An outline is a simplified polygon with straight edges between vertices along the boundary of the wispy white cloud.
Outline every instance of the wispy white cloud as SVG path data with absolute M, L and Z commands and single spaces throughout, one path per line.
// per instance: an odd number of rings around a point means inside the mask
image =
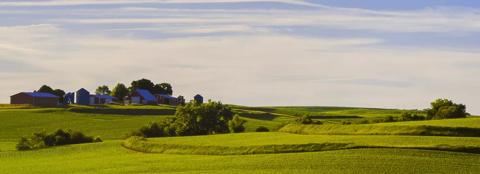
M 298 5 L 316 7 L 324 7 L 317 4 L 307 2 L 303 0 L 47 0 L 45 1 L 16 1 L 0 2 L 0 6 L 64 6 L 87 5 L 103 5 L 108 4 L 106 5 L 117 4 L 130 4 L 153 3 L 160 3 L 179 4 L 192 3 L 190 4 L 207 3 L 234 3 L 257 2 L 271 2 L 291 4 Z
M 144 77 L 157 81 L 167 81 L 173 83 L 177 92 L 190 97 L 196 93 L 201 93 L 211 98 L 229 103 L 257 105 L 341 105 L 387 107 L 422 108 L 432 99 L 444 96 L 459 99 L 478 111 L 475 105 L 476 98 L 468 93 L 477 88 L 480 81 L 470 74 L 479 74 L 480 70 L 464 71 L 453 64 L 459 61 L 477 61 L 480 53 L 472 53 L 419 49 L 408 50 L 394 47 L 390 48 L 376 49 L 375 45 L 381 43 L 382 39 L 372 38 L 311 38 L 270 34 L 245 36 L 197 37 L 190 37 L 166 39 L 145 39 L 69 33 L 60 29 L 46 29 L 54 26 L 39 25 L 35 26 L 14 27 L 19 33 L 29 29 L 31 34 L 23 37 L 21 42 L 11 42 L 19 47 L 38 50 L 52 54 L 36 55 L 34 59 L 18 59 L 26 63 L 32 63 L 41 68 L 50 71 L 39 73 L 44 77 L 58 77 L 59 73 L 63 78 L 37 78 L 26 81 L 19 73 L 16 78 L 9 78 L 9 84 L 0 84 L 2 100 L 19 90 L 32 90 L 45 83 L 68 90 L 74 90 L 80 87 L 92 89 L 101 84 L 113 85 L 117 82 L 127 83 L 131 80 Z M 0 56 L 13 62 L 18 58 L 14 54 Z M 49 39 L 39 42 L 37 36 L 50 35 Z M 17 84 L 17 88 L 11 88 L 11 84 Z M 251 101 L 253 95 L 256 100 Z M 5 37 L 1 31 L 0 36 Z

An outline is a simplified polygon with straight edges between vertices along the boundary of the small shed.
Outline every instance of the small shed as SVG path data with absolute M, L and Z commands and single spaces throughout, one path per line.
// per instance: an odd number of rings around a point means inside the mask
M 127 95 L 127 99 L 130 103 L 131 104 L 158 104 L 156 97 L 149 91 L 144 89 L 137 89 L 128 96 Z
M 47 107 L 55 107 L 59 105 L 59 97 L 49 93 L 33 92 L 22 92 L 11 96 L 11 104 L 29 104 L 34 106 Z
M 170 96 L 172 95 L 160 94 L 155 94 L 156 100 L 157 98 L 157 103 L 160 104 L 172 105 L 174 106 L 182 104 L 182 99 L 176 97 Z
M 95 95 L 90 95 L 90 105 L 96 105 L 109 104 L 113 103 L 113 102 L 115 99 L 116 98 L 108 95 L 103 95 L 97 94 Z
M 194 100 L 198 103 L 203 104 L 204 100 L 203 96 L 199 94 L 198 94 L 194 96 Z
M 83 88 L 82 88 L 78 90 L 75 95 L 75 103 L 81 105 L 89 105 L 90 103 L 90 92 Z

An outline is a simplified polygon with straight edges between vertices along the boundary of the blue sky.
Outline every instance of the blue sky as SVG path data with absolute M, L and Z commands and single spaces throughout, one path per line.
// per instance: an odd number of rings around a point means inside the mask
M 145 77 L 158 82 L 171 82 L 175 88 L 175 95 L 193 96 L 199 92 L 209 98 L 229 103 L 248 105 L 325 105 L 398 108 L 426 108 L 433 99 L 443 97 L 467 104 L 469 112 L 480 113 L 478 89 L 480 89 L 480 55 L 478 51 L 480 44 L 480 2 L 461 0 L 390 1 L 374 0 L 353 1 L 337 0 L 133 0 L 70 0 L 0 1 L 0 80 L 0 102 L 7 103 L 10 95 L 20 91 L 31 91 L 44 84 L 70 91 L 83 87 L 93 90 L 100 85 L 113 85 L 119 82 L 128 84 L 132 80 Z

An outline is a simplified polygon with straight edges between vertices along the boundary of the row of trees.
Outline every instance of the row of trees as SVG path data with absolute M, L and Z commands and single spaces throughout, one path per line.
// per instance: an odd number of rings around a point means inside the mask
M 231 109 L 227 106 L 219 102 L 214 102 L 210 101 L 207 103 L 201 104 L 193 101 L 183 106 L 178 107 L 174 117 L 175 118 L 158 123 L 152 123 L 132 133 L 132 135 L 138 136 L 151 137 L 178 136 L 205 135 L 227 133 L 234 133 L 243 132 L 245 129 L 244 124 L 246 121 L 241 119 L 238 115 L 234 115 Z

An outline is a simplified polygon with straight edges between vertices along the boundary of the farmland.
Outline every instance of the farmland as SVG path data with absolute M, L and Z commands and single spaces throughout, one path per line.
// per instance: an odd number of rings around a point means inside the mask
M 480 119 L 473 117 L 462 119 L 457 119 L 345 125 L 337 124 L 344 120 L 379 118 L 391 116 L 398 117 L 404 110 L 327 107 L 254 107 L 232 106 L 234 111 L 247 121 L 246 126 L 247 133 L 184 137 L 151 138 L 134 143 L 135 147 L 126 145 L 125 135 L 148 123 L 173 117 L 175 107 L 165 106 L 121 106 L 113 105 L 92 107 L 74 106 L 63 108 L 34 108 L 26 106 L 16 106 L 2 105 L 0 111 L 0 161 L 3 173 L 92 173 L 169 173 L 345 173 L 473 173 L 480 170 L 478 149 L 480 145 L 480 139 L 476 136 L 465 136 L 450 134 L 446 136 L 421 136 L 398 133 L 400 127 L 417 128 L 428 126 L 456 129 L 466 128 L 475 130 L 479 128 Z M 19 138 L 43 130 L 50 132 L 60 128 L 79 130 L 89 135 L 102 137 L 105 141 L 101 143 L 84 144 L 55 147 L 32 151 L 22 152 L 15 151 L 15 145 Z M 354 132 L 359 127 L 366 127 L 370 130 L 381 131 L 391 134 L 331 135 L 316 132 L 328 130 Z M 325 125 L 303 125 L 289 124 L 294 120 L 304 114 L 317 116 L 317 120 L 325 121 Z M 300 126 L 304 130 L 314 131 L 308 135 L 287 133 L 286 129 L 296 129 Z M 253 133 L 258 126 L 268 127 L 272 132 Z

